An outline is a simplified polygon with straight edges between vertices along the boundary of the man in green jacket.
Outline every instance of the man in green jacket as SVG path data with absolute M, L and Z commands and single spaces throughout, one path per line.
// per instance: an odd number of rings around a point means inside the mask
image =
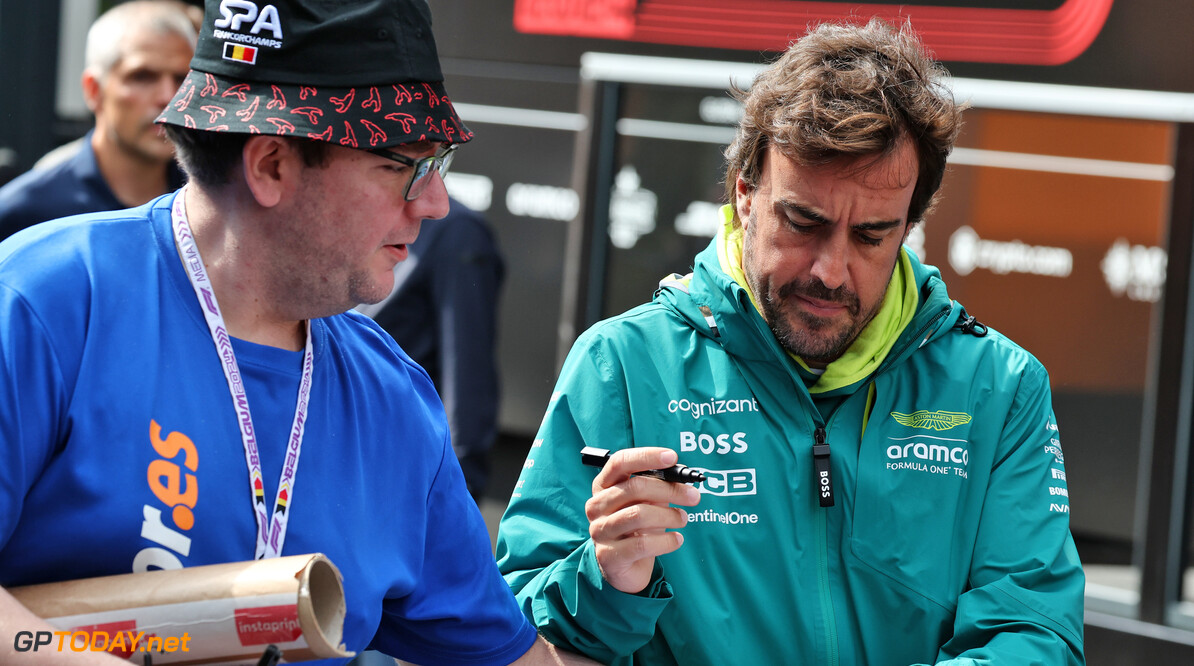
M 865 26 L 823 25 L 811 31 L 758 77 L 744 98 L 744 117 L 728 152 L 727 193 L 722 229 L 688 275 L 665 279 L 652 302 L 594 326 L 572 348 L 500 529 L 498 563 L 527 614 L 549 640 L 606 662 L 657 664 L 1082 665 L 1083 573 L 1071 538 L 1063 457 L 1046 371 L 1033 356 L 997 332 L 986 328 L 949 297 L 938 272 L 901 247 L 909 231 L 931 207 L 961 121 L 940 66 L 930 60 L 910 31 L 873 22 Z M 688 486 L 636 474 L 680 462 L 704 472 L 704 481 Z M 602 470 L 582 465 L 580 451 L 585 445 L 615 451 Z

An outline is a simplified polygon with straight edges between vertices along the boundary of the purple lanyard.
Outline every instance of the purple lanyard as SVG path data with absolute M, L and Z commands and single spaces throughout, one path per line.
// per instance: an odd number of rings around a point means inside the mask
M 255 559 L 278 557 L 282 551 L 288 520 L 290 507 L 293 503 L 295 479 L 307 415 L 313 368 L 313 346 L 310 320 L 305 321 L 306 330 L 303 367 L 295 413 L 272 515 L 268 514 L 257 443 L 245 390 L 228 333 L 187 219 L 184 200 L 185 188 L 175 196 L 172 211 L 172 226 L 177 247 L 204 315 L 221 362 L 236 412 L 249 473 L 251 495 L 257 524 Z

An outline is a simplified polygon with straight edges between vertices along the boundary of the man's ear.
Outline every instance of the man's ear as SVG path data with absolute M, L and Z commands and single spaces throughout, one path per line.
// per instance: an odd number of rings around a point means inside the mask
M 100 106 L 102 98 L 102 85 L 97 76 L 91 70 L 85 70 L 81 77 L 81 87 L 83 98 L 88 109 L 94 114 Z
M 263 135 L 253 135 L 246 142 L 242 151 L 243 176 L 247 186 L 259 205 L 268 208 L 276 206 L 297 188 L 303 164 L 301 156 L 290 141 L 281 136 Z
M 745 227 L 749 218 L 753 201 L 754 188 L 746 183 L 739 174 L 736 178 L 735 189 L 735 200 L 734 204 L 736 209 L 738 220 Z

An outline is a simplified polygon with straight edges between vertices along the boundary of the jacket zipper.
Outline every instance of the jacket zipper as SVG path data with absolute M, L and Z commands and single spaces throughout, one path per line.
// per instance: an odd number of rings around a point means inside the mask
M 818 538 L 818 582 L 820 602 L 824 623 L 824 636 L 827 652 L 825 662 L 828 666 L 838 666 L 839 656 L 833 600 L 830 589 L 828 545 L 828 521 L 826 511 L 815 511 L 816 531 Z M 815 422 L 813 451 L 815 476 L 815 486 L 818 490 L 820 506 L 826 508 L 834 506 L 833 486 L 830 468 L 830 448 L 828 443 L 826 426 Z M 927 343 L 928 333 L 953 308 L 947 307 L 929 321 L 912 340 L 923 337 L 919 345 Z M 880 368 L 875 371 L 876 376 L 886 368 Z M 874 381 L 873 375 L 867 385 Z M 899 353 L 907 349 L 906 345 Z
M 838 666 L 838 651 L 835 616 L 828 571 L 829 564 L 828 559 L 827 517 L 825 511 L 816 511 L 817 532 L 819 536 L 818 553 L 818 584 L 821 609 L 823 614 L 825 640 L 827 652 L 824 664 L 828 666 Z
M 901 347 L 898 351 L 894 349 L 890 352 L 882 367 L 876 370 L 873 376 L 876 376 L 891 366 L 888 360 L 901 357 L 911 344 L 920 338 L 917 348 L 924 346 L 928 341 L 931 334 L 939 328 L 941 320 L 954 310 L 952 305 L 946 305 L 935 315 L 910 339 L 908 343 Z

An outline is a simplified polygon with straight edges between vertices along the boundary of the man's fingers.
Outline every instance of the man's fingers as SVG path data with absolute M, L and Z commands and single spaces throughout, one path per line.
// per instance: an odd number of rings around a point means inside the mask
M 643 590 L 650 579 L 654 558 L 675 551 L 683 542 L 683 536 L 674 530 L 684 527 L 688 522 L 686 509 L 671 505 L 695 506 L 701 496 L 695 486 L 636 475 L 642 472 L 672 467 L 679 460 L 676 451 L 660 447 L 634 447 L 615 452 L 605 463 L 592 484 L 593 496 L 586 502 L 585 511 L 590 523 L 590 533 L 602 575 L 615 588 L 632 594 Z
M 695 487 L 687 484 L 673 483 L 647 477 L 633 476 L 612 487 L 597 489 L 595 484 L 594 494 L 586 503 L 586 514 L 590 521 L 600 516 L 609 516 L 627 507 L 642 504 L 665 506 L 672 504 L 687 506 L 695 506 L 700 501 L 700 493 Z
M 660 532 L 664 530 L 683 528 L 687 523 L 687 512 L 679 508 L 649 504 L 634 504 L 607 515 L 603 514 L 590 516 L 590 534 L 595 541 L 616 541 L 637 533 Z
M 650 470 L 667 468 L 675 465 L 678 459 L 677 453 L 671 449 L 660 447 L 632 447 L 615 452 L 606 463 L 595 479 L 593 487 L 595 493 L 601 488 L 607 488 L 623 482 L 630 478 L 635 473 Z

